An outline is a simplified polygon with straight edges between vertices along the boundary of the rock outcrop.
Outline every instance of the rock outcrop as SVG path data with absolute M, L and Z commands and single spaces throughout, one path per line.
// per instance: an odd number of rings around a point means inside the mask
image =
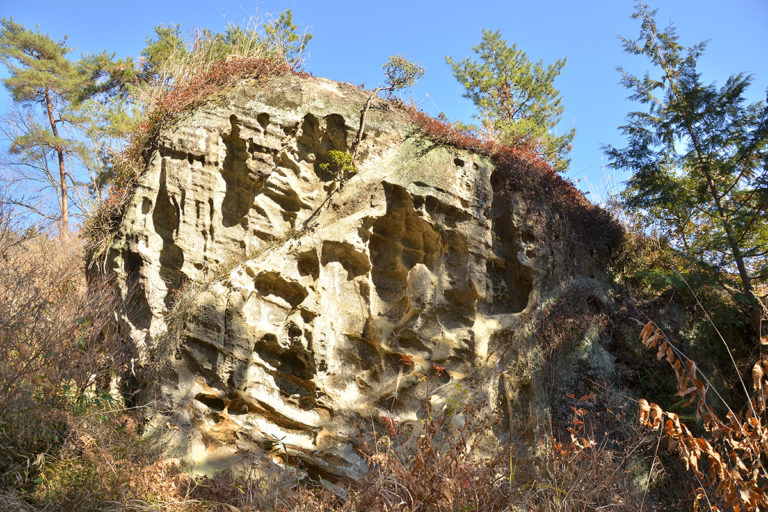
M 331 151 L 349 151 L 366 93 L 348 85 L 317 78 L 277 77 L 263 83 L 245 82 L 206 103 L 162 133 L 106 257 L 128 302 L 120 325 L 135 346 L 137 399 L 152 405 L 152 426 L 171 438 L 169 447 L 204 472 L 226 467 L 244 451 L 271 451 L 329 477 L 357 479 L 368 467 L 357 451 L 357 434 L 388 421 L 419 424 L 425 398 L 439 412 L 455 399 L 458 387 L 470 380 L 491 409 L 500 409 L 504 418 L 488 436 L 487 444 L 528 440 L 546 420 L 548 403 L 537 368 L 540 352 L 534 329 L 544 307 L 575 285 L 600 298 L 599 274 L 610 250 L 609 244 L 592 244 L 555 199 L 509 183 L 488 158 L 463 149 L 436 144 L 424 137 L 406 114 L 382 100 L 374 101 L 357 162 L 358 172 L 344 183 L 322 166 Z M 147 380 L 139 370 L 153 361 L 166 363 L 157 380 Z M 599 359 L 610 370 L 611 358 L 594 342 L 580 347 Z

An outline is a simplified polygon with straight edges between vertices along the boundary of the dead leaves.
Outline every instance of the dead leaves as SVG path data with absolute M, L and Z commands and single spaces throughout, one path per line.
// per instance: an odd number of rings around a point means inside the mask
M 760 407 L 764 409 L 766 404 L 766 400 L 768 397 L 768 382 L 765 381 L 768 377 L 768 354 L 763 353 L 755 364 L 752 369 L 753 386 L 753 390 L 758 393 L 758 400 L 760 404 Z
M 646 348 L 657 351 L 657 360 L 666 360 L 677 376 L 677 396 L 690 398 L 684 405 L 696 404 L 697 419 L 703 420 L 704 427 L 709 433 L 709 439 L 694 436 L 677 414 L 663 410 L 660 406 L 644 399 L 638 400 L 638 420 L 640 424 L 657 431 L 664 425 L 664 433 L 668 436 L 670 449 L 677 451 L 687 470 L 691 471 L 730 508 L 737 512 L 749 510 L 768 510 L 768 496 L 766 486 L 768 476 L 761 460 L 768 451 L 768 429 L 763 425 L 762 418 L 765 414 L 768 394 L 768 355 L 762 355 L 752 370 L 753 388 L 757 393 L 743 414 L 737 414 L 730 410 L 723 422 L 706 402 L 707 385 L 697 376 L 696 362 L 689 360 L 683 361 L 675 355 L 675 349 L 660 329 L 649 321 L 641 332 L 641 341 Z M 706 499 L 711 511 L 720 511 L 718 507 L 711 503 L 703 487 L 697 490 L 693 510 L 698 512 L 701 499 Z
M 697 377 L 696 363 L 692 360 L 682 361 L 676 357 L 673 347 L 661 330 L 652 322 L 648 322 L 641 333 L 641 341 L 646 348 L 657 349 L 657 360 L 666 360 L 675 373 L 677 380 L 677 389 L 676 396 L 685 397 L 690 395 L 690 399 L 682 406 L 686 406 L 697 403 L 696 413 L 698 419 L 706 419 L 713 413 L 706 403 L 706 397 L 708 388 L 702 380 Z
M 660 428 L 664 413 L 658 405 L 654 403 L 649 403 L 644 399 L 640 399 L 638 403 L 639 405 L 639 421 L 642 425 L 650 427 L 655 431 Z

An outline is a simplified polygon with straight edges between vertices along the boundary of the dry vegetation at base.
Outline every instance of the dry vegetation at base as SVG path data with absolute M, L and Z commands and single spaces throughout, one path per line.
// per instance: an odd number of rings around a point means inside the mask
M 211 479 L 192 477 L 177 460 L 163 458 L 160 448 L 141 436 L 141 410 L 125 408 L 119 396 L 110 390 L 110 379 L 127 368 L 123 347 L 106 345 L 101 334 L 108 326 L 115 303 L 105 283 L 102 294 L 85 287 L 81 239 L 60 240 L 38 233 L 19 234 L 6 223 L 0 237 L 0 282 L 2 354 L 0 361 L 0 388 L 3 407 L 0 411 L 0 509 L 11 511 L 164 510 L 175 511 L 356 511 L 501 511 L 516 507 L 521 510 L 589 510 L 611 502 L 616 510 L 635 510 L 630 491 L 633 475 L 625 466 L 632 443 L 618 451 L 604 442 L 590 442 L 590 419 L 576 410 L 572 437 L 543 444 L 554 447 L 535 461 L 515 459 L 503 448 L 492 459 L 473 456 L 470 441 L 483 437 L 499 420 L 468 393 L 458 397 L 454 408 L 446 414 L 436 414 L 425 401 L 423 423 L 414 425 L 389 424 L 389 428 L 370 433 L 361 451 L 371 465 L 371 473 L 358 485 L 333 484 L 308 478 L 256 455 L 250 464 Z M 464 418 L 460 431 L 448 425 L 459 416 Z
M 34 467 L 43 461 L 36 457 L 54 449 L 60 444 L 67 422 L 64 405 L 74 400 L 99 400 L 98 393 L 92 391 L 98 386 L 109 382 L 109 371 L 118 356 L 118 351 L 98 343 L 98 335 L 112 313 L 114 305 L 110 288 L 87 290 L 82 270 L 83 252 L 79 239 L 60 240 L 38 233 L 19 234 L 10 228 L 7 218 L 0 213 L 0 355 L 0 482 L 23 481 Z
M 496 426 L 497 416 L 479 414 L 486 409 L 468 396 L 458 400 L 456 409 L 444 416 L 424 404 L 424 422 L 414 426 L 394 424 L 370 435 L 362 450 L 371 465 L 371 473 L 357 486 L 311 479 L 256 455 L 250 464 L 208 479 L 190 476 L 177 460 L 162 458 L 161 449 L 142 437 L 141 410 L 125 408 L 117 394 L 108 392 L 110 378 L 125 370 L 124 347 L 105 345 L 101 336 L 115 307 L 114 296 L 85 288 L 81 239 L 60 240 L 38 233 L 20 234 L 6 222 L 0 236 L 0 298 L 3 302 L 0 319 L 0 401 L 0 509 L 34 511 L 128 510 L 215 511 L 383 511 L 619 510 L 688 509 L 695 496 L 678 501 L 685 490 L 677 464 L 665 458 L 658 431 L 637 429 L 637 412 L 611 392 L 564 396 L 571 413 L 564 423 L 552 425 L 552 438 L 538 440 L 538 457 L 522 460 L 502 448 L 493 458 L 475 457 L 468 443 Z M 734 432 L 732 422 L 721 423 L 716 432 L 728 434 L 720 442 L 677 426 L 675 413 L 664 411 L 665 433 L 675 441 L 673 448 L 687 447 L 689 464 L 693 446 L 700 448 L 699 465 L 714 454 L 733 461 L 725 471 L 742 471 L 733 459 L 735 441 L 763 451 L 754 438 Z M 543 316 L 541 342 L 555 351 L 558 345 L 583 335 L 586 320 L 601 321 L 599 307 L 584 301 L 576 311 L 555 305 Z M 717 506 L 718 488 L 751 492 L 747 477 L 728 487 L 715 480 L 705 489 L 710 502 Z M 646 424 L 660 427 L 658 407 L 650 404 Z M 460 432 L 449 425 L 460 413 L 466 420 Z M 757 431 L 748 416 L 739 424 L 751 435 Z M 758 458 L 745 461 L 748 470 Z M 712 474 L 700 468 L 707 480 Z M 760 397 L 768 389 L 763 382 Z
M 641 333 L 641 342 L 646 348 L 657 351 L 657 359 L 666 361 L 674 371 L 677 382 L 677 396 L 688 399 L 685 405 L 695 405 L 697 421 L 701 422 L 704 435 L 696 436 L 677 413 L 663 410 L 658 404 L 640 399 L 638 421 L 656 432 L 662 428 L 668 438 L 670 450 L 676 451 L 688 470 L 692 472 L 700 483 L 693 506 L 694 511 L 698 511 L 704 502 L 709 510 L 768 510 L 768 472 L 765 465 L 765 454 L 768 450 L 768 437 L 766 401 L 768 397 L 768 354 L 763 354 L 752 368 L 753 390 L 756 395 L 752 397 L 742 381 L 743 390 L 748 399 L 745 409 L 737 413 L 729 407 L 724 421 L 706 401 L 710 386 L 698 370 L 695 362 L 684 355 L 653 322 L 648 322 Z M 768 346 L 768 337 L 764 337 L 764 345 Z
M 331 484 L 322 480 L 312 480 L 295 471 L 254 455 L 253 462 L 210 479 L 189 476 L 177 460 L 162 458 L 161 449 L 141 436 L 141 410 L 125 408 L 117 394 L 109 392 L 110 379 L 126 369 L 122 347 L 105 345 L 100 333 L 107 328 L 115 303 L 110 293 L 89 292 L 84 285 L 81 239 L 58 240 L 43 234 L 20 235 L 6 224 L 0 239 L 0 283 L 2 352 L 0 375 L 3 407 L 0 411 L 0 509 L 11 511 L 164 510 L 175 511 L 429 511 L 576 510 L 594 510 L 610 504 L 612 510 L 636 510 L 641 495 L 635 482 L 638 469 L 631 467 L 632 456 L 653 444 L 633 431 L 617 443 L 618 435 L 594 437 L 607 426 L 594 423 L 590 409 L 599 398 L 587 396 L 576 399 L 567 436 L 542 442 L 540 456 L 534 460 L 517 460 L 504 448 L 491 458 L 474 457 L 470 447 L 500 420 L 468 392 L 458 397 L 453 410 L 438 415 L 425 401 L 422 424 L 400 425 L 391 421 L 388 428 L 370 434 L 361 451 L 371 465 L 371 472 L 359 485 Z M 452 419 L 463 417 L 459 431 Z M 629 425 L 628 417 L 615 424 Z

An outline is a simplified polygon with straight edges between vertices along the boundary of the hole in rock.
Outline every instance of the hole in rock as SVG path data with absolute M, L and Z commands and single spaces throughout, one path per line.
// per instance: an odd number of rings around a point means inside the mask
M 247 215 L 251 207 L 258 186 L 249 175 L 249 170 L 247 164 L 250 157 L 247 141 L 241 138 L 236 116 L 232 115 L 230 119 L 231 132 L 223 134 L 221 138 L 226 150 L 226 155 L 220 172 L 225 182 L 225 196 L 221 205 L 222 223 L 226 228 L 240 224 L 242 218 Z
M 402 187 L 391 185 L 385 185 L 387 213 L 373 224 L 369 246 L 372 267 L 371 274 L 376 293 L 382 301 L 391 305 L 387 315 L 394 317 L 401 316 L 407 303 L 406 296 L 407 277 L 409 270 L 419 263 L 423 264 L 432 271 L 442 254 L 442 239 L 439 233 L 426 221 L 419 216 L 407 191 Z
M 311 379 L 314 374 L 314 366 L 311 354 L 307 353 L 301 348 L 294 348 L 286 350 L 279 346 L 277 342 L 277 338 L 272 334 L 268 334 L 256 343 L 254 349 L 258 356 L 264 361 L 280 372 L 292 375 L 301 379 Z
M 350 279 L 367 274 L 371 267 L 367 255 L 356 250 L 352 244 L 344 242 L 327 241 L 323 244 L 322 251 L 322 263 L 324 266 L 333 261 L 339 262 L 347 272 Z
M 284 280 L 278 272 L 261 272 L 254 280 L 254 287 L 263 295 L 273 295 L 282 298 L 288 302 L 293 309 L 305 299 L 308 294 L 307 290 L 298 283 Z
M 492 202 L 490 215 L 492 235 L 492 249 L 495 257 L 487 261 L 486 266 L 487 285 L 483 309 L 490 314 L 516 313 L 525 309 L 533 287 L 533 269 L 520 263 L 517 257 L 517 253 L 521 248 L 521 237 L 518 230 L 512 221 L 510 206 L 505 194 L 495 194 Z M 501 187 L 501 177 L 495 172 L 490 179 L 493 187 Z M 531 233 L 527 232 L 522 234 L 522 239 L 531 242 L 535 239 Z
M 140 270 L 143 265 L 143 261 L 140 255 L 132 252 L 123 252 L 124 267 L 127 277 L 126 283 L 128 292 L 125 307 L 126 315 L 129 321 L 136 329 L 141 330 L 149 328 L 152 316 L 151 310 L 146 297 L 146 291 L 144 286 L 140 279 Z
M 317 316 L 317 314 L 311 311 L 302 308 L 300 311 L 301 317 L 305 324 L 308 324 L 312 322 Z
M 257 117 L 257 121 L 261 127 L 264 132 L 266 132 L 266 130 L 269 124 L 270 118 L 269 114 L 267 113 L 260 113 Z
M 288 395 L 297 395 L 300 397 L 305 397 L 312 396 L 312 392 L 304 385 L 296 381 L 283 375 L 275 375 L 275 382 L 282 392 Z
M 287 328 L 289 338 L 294 342 L 300 341 L 302 334 L 302 330 L 295 324 L 291 322 L 288 325 L 288 330 Z
M 227 407 L 229 414 L 234 415 L 241 415 L 246 414 L 250 411 L 248 404 L 243 400 L 238 398 L 231 400 Z
M 297 265 L 299 274 L 303 276 L 310 276 L 314 279 L 319 279 L 319 263 L 316 251 L 315 250 L 311 250 L 299 254 Z
M 342 151 L 347 151 L 347 142 L 346 140 L 347 130 L 343 116 L 336 114 L 329 114 L 324 119 L 325 128 L 321 142 L 323 152 L 326 153 L 331 150 Z
M 299 136 L 297 138 L 297 148 L 302 159 L 309 162 L 315 162 L 314 171 L 321 180 L 328 182 L 336 178 L 330 171 L 321 170 L 319 164 L 329 160 L 328 154 L 330 150 L 341 151 L 347 151 L 347 129 L 343 116 L 336 114 L 330 114 L 324 117 L 322 122 L 310 113 L 303 117 Z
M 202 393 L 200 393 L 195 396 L 195 399 L 202 403 L 211 409 L 215 411 L 223 411 L 226 407 L 225 403 L 223 399 L 213 395 Z

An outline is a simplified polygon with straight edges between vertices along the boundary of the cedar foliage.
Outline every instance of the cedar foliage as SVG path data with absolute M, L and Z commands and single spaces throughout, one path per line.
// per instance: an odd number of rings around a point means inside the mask
M 680 45 L 674 26 L 662 31 L 657 27 L 653 12 L 643 3 L 639 3 L 633 18 L 640 20 L 641 30 L 638 39 L 623 39 L 626 52 L 649 58 L 659 76 L 647 74 L 640 78 L 622 70 L 622 83 L 632 91 L 632 99 L 647 107 L 647 111 L 632 112 L 621 130 L 628 137 L 626 148 L 606 148 L 612 166 L 633 172 L 626 189 L 622 194 L 625 205 L 642 220 L 647 229 L 662 234 L 678 249 L 692 259 L 711 265 L 720 271 L 719 284 L 731 293 L 741 306 L 752 323 L 753 339 L 759 339 L 761 334 L 761 317 L 768 317 L 768 311 L 759 296 L 768 276 L 768 164 L 768 109 L 763 102 L 747 104 L 744 95 L 751 82 L 751 76 L 740 74 L 729 77 L 721 87 L 704 83 L 696 65 L 706 46 L 701 44 L 686 48 Z

